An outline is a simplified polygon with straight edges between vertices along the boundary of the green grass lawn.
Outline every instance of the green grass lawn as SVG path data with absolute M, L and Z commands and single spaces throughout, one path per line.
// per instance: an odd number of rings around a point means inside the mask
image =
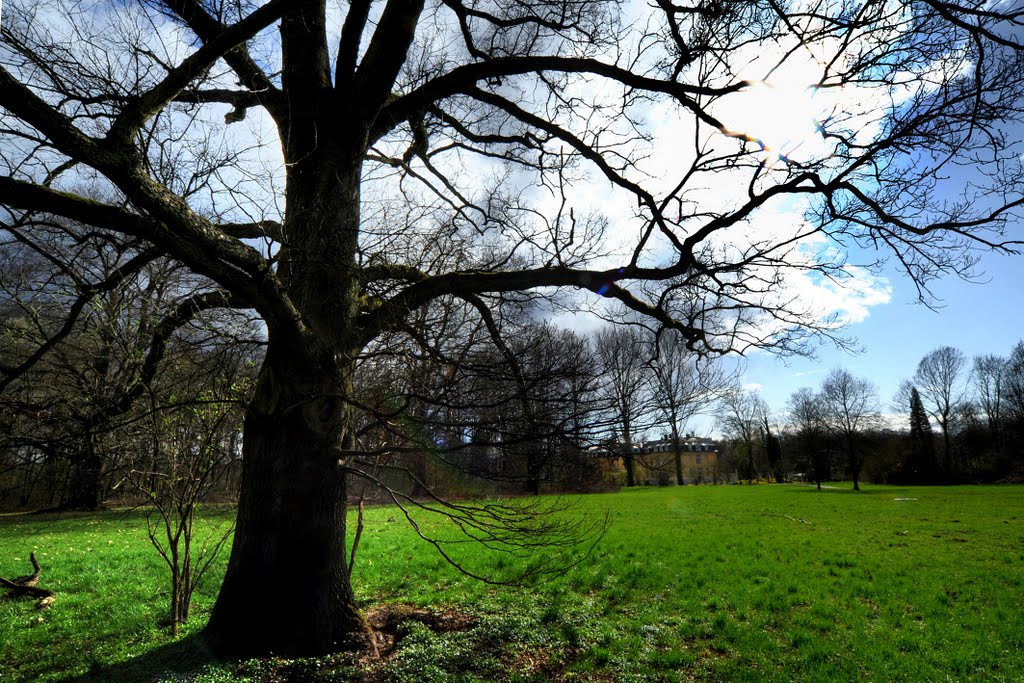
M 867 487 L 863 492 L 784 485 L 645 489 L 579 498 L 574 514 L 598 518 L 609 512 L 609 529 L 596 550 L 566 576 L 523 589 L 497 588 L 463 577 L 417 539 L 394 508 L 370 509 L 353 578 L 366 609 L 390 602 L 474 615 L 473 627 L 442 633 L 410 621 L 392 657 L 369 670 L 370 680 L 397 681 L 861 680 L 1024 680 L 1024 487 Z M 367 672 L 345 658 L 299 662 L 205 663 L 196 638 L 215 596 L 225 557 L 196 595 L 192 620 L 176 642 L 157 624 L 165 615 L 169 579 L 147 539 L 141 514 L 112 512 L 94 515 L 0 516 L 0 577 L 29 573 L 28 552 L 34 548 L 43 567 L 43 585 L 59 592 L 51 609 L 37 613 L 31 601 L 0 601 L 0 680 L 194 680 L 182 674 L 199 671 L 198 681 L 351 680 Z M 508 561 L 465 548 L 467 562 L 479 569 L 515 569 Z

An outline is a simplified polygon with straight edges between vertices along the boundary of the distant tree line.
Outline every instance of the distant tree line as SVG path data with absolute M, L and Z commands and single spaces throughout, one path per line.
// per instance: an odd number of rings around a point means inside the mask
M 725 439 L 718 469 L 743 478 L 783 481 L 795 473 L 817 483 L 836 477 L 910 483 L 993 481 L 1021 476 L 1024 458 L 1024 341 L 1006 356 L 986 355 L 970 360 L 951 346 L 927 354 L 894 398 L 893 412 L 904 417 L 885 419 L 875 385 L 838 367 L 816 389 L 802 388 L 791 396 L 785 411 L 775 415 L 757 393 L 743 392 L 721 362 L 695 355 L 675 331 L 654 332 L 635 321 L 620 321 L 588 337 L 547 323 L 529 297 L 492 298 L 449 297 L 420 308 L 401 333 L 370 345 L 362 352 L 353 378 L 360 480 L 349 496 L 366 500 L 597 490 L 641 483 L 641 470 L 663 483 L 684 483 L 682 460 L 685 436 L 696 415 L 713 414 Z M 153 253 L 75 224 L 56 221 L 48 228 L 46 250 L 39 250 L 9 227 L 0 255 L 0 506 L 8 508 L 96 509 L 105 503 L 159 503 L 166 497 L 233 501 L 239 484 L 241 425 L 264 349 L 262 328 L 246 316 L 193 296 L 202 280 Z M 654 434 L 671 444 L 670 457 L 646 455 L 641 443 Z M 437 244 L 423 247 L 428 257 L 456 258 Z
M 157 254 L 67 222 L 54 222 L 48 227 L 46 251 L 20 238 L 17 228 L 8 228 L 0 252 L 0 507 L 94 510 L 107 500 L 132 501 L 150 497 L 157 488 L 153 477 L 166 478 L 173 469 L 180 474 L 183 459 L 200 459 L 196 449 L 203 443 L 202 466 L 215 462 L 204 482 L 203 496 L 233 498 L 240 466 L 239 434 L 241 414 L 263 350 L 256 325 L 240 313 L 211 312 L 192 296 L 198 279 Z M 85 252 L 103 254 L 103 258 L 86 258 Z
M 817 390 L 805 386 L 792 394 L 779 425 L 786 469 L 815 482 L 842 477 L 852 477 L 856 488 L 863 477 L 875 482 L 918 484 L 1017 481 L 1024 477 L 1024 340 L 1016 344 L 1007 356 L 987 354 L 968 359 L 959 349 L 942 346 L 923 356 L 912 377 L 902 383 L 887 414 L 873 384 L 840 368 L 832 371 Z M 743 453 L 749 439 L 737 437 L 739 430 L 732 429 L 733 439 Z
M 1006 356 L 983 354 L 970 359 L 958 349 L 948 346 L 937 348 L 922 358 L 913 376 L 902 385 L 893 403 L 908 420 L 904 437 L 905 447 L 881 460 L 873 470 L 880 480 L 910 483 L 953 483 L 975 481 L 1019 480 L 1024 474 L 1024 341 L 1019 341 Z
M 244 415 L 264 352 L 264 331 L 244 315 L 195 298 L 203 280 L 138 245 L 63 220 L 49 226 L 47 250 L 39 250 L 9 227 L 0 254 L 0 508 L 90 510 L 106 505 L 147 504 L 159 507 L 169 500 L 235 500 L 241 469 L 240 437 Z M 596 490 L 639 483 L 636 469 L 665 470 L 658 478 L 682 483 L 681 451 L 690 420 L 713 406 L 728 385 L 721 364 L 696 356 L 676 332 L 655 333 L 637 324 L 609 326 L 589 337 L 545 323 L 528 297 L 483 299 L 449 297 L 420 308 L 401 334 L 370 345 L 361 353 L 354 376 L 357 453 L 361 482 L 350 489 L 350 498 L 375 500 Z M 648 460 L 638 445 L 651 432 L 671 439 L 674 459 Z M 424 248 L 436 258 L 455 258 L 443 244 Z M 625 463 L 621 478 L 610 462 Z M 103 259 L 82 257 L 82 251 L 103 255 Z

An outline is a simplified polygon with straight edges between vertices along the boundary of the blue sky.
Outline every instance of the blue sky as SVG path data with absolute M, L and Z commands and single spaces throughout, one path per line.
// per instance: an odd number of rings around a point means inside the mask
M 958 348 L 970 359 L 982 354 L 1008 355 L 1012 347 L 1024 337 L 1024 255 L 1004 255 L 981 251 L 974 282 L 951 276 L 931 283 L 934 310 L 918 302 L 915 284 L 891 262 L 876 274 L 854 265 L 848 271 L 849 279 L 837 286 L 819 279 L 790 276 L 785 282 L 785 290 L 796 294 L 800 301 L 835 314 L 848 323 L 844 333 L 856 341 L 861 350 L 855 354 L 825 343 L 817 348 L 817 358 L 780 358 L 767 352 L 751 351 L 743 362 L 742 385 L 757 390 L 782 421 L 788 397 L 804 385 L 817 390 L 830 370 L 839 366 L 876 384 L 881 412 L 894 413 L 893 398 L 901 382 L 912 377 L 922 356 L 945 344 Z M 887 100 L 875 86 L 839 88 L 827 93 L 807 86 L 819 66 L 786 56 L 786 68 L 775 72 L 776 81 L 767 88 L 752 87 L 731 105 L 720 105 L 719 115 L 734 128 L 768 140 L 769 148 L 813 156 L 830 153 L 808 131 L 807 120 L 820 121 L 825 112 L 839 111 L 864 125 L 850 127 L 867 139 L 879 132 Z M 778 206 L 766 207 L 750 222 L 753 229 L 783 234 L 786 227 L 802 223 L 805 204 L 782 201 Z M 946 168 L 946 177 L 933 188 L 938 193 L 948 193 L 950 201 L 963 201 L 964 188 L 986 184 L 986 178 L 967 165 Z M 676 131 L 668 116 L 657 112 L 652 118 L 662 117 L 658 129 L 666 158 L 658 160 L 667 169 L 672 168 L 675 153 L 689 133 Z M 692 428 L 700 434 L 716 434 L 713 414 L 695 421 Z M 853 250 L 848 263 L 869 262 L 892 255 Z M 1024 240 L 1024 225 L 1006 225 L 1006 240 Z M 1009 140 L 1024 140 L 1024 124 L 1007 130 Z M 709 198 L 727 197 L 727 188 L 713 187 Z M 823 241 L 810 241 L 811 246 L 829 246 Z M 769 63 L 778 58 L 767 51 Z
M 893 290 L 889 302 L 871 306 L 865 320 L 848 326 L 847 333 L 856 338 L 864 351 L 855 355 L 827 346 L 819 347 L 817 359 L 796 358 L 782 359 L 763 353 L 755 353 L 748 357 L 742 383 L 758 388 L 762 396 L 777 413 L 784 411 L 787 398 L 802 385 L 818 388 L 824 376 L 834 367 L 842 366 L 857 376 L 869 379 L 877 386 L 884 412 L 890 411 L 892 399 L 901 381 L 910 378 L 923 355 L 940 346 L 949 345 L 961 349 L 969 358 L 986 353 L 1008 355 L 1013 345 L 1024 337 L 1024 255 L 1010 256 L 989 253 L 983 255 L 979 270 L 984 270 L 980 284 L 949 277 L 935 283 L 933 290 L 942 300 L 937 310 L 932 310 L 916 302 L 916 291 L 911 281 L 890 267 L 884 274 Z M 1024 230 L 1024 225 L 1010 229 Z

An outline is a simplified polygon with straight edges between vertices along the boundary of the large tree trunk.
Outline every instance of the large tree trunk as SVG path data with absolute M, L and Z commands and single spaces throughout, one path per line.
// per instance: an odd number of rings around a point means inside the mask
M 310 361 L 308 356 L 275 344 L 271 333 L 271 343 L 244 426 L 244 459 L 237 525 L 227 573 L 204 636 L 215 653 L 222 656 L 316 656 L 369 644 L 367 627 L 357 609 L 348 576 L 345 549 L 346 523 L 346 477 L 341 458 L 343 449 L 352 447 L 349 410 L 343 399 L 351 389 L 350 374 Z
M 295 114 L 283 147 L 289 164 L 284 245 L 278 254 L 278 274 L 303 321 L 298 329 L 288 318 L 280 324 L 268 318 L 268 351 L 244 422 L 242 479 L 235 535 L 227 572 L 204 636 L 216 654 L 223 656 L 258 656 L 309 657 L 373 645 L 368 628 L 356 607 L 346 564 L 346 462 L 355 444 L 352 407 L 354 361 L 359 344 L 355 330 L 359 284 L 355 274 L 360 218 L 361 147 L 352 148 L 352 136 L 332 137 L 330 131 L 344 130 L 316 120 L 318 109 L 312 106 Z M 325 44 L 307 42 L 305 21 L 318 22 L 314 3 L 308 4 L 314 15 L 288 14 L 282 24 L 282 35 L 289 34 L 287 62 L 316 53 L 310 63 L 323 63 Z M 325 74 L 296 67 L 284 69 L 295 93 L 308 89 L 309 102 L 322 104 L 330 89 Z
M 101 493 L 102 485 L 102 457 L 97 453 L 91 435 L 86 435 L 81 451 L 72 458 L 67 497 L 60 505 L 60 509 L 64 510 L 87 511 L 95 511 L 101 507 L 102 499 Z

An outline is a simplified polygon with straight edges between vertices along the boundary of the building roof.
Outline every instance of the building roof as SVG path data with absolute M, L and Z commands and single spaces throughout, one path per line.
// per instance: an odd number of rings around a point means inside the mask
M 681 450 L 685 452 L 714 452 L 718 450 L 718 445 L 716 441 L 690 435 L 681 439 Z M 660 439 L 644 442 L 638 445 L 637 450 L 645 453 L 666 452 L 671 452 L 673 449 L 672 439 L 667 437 Z

